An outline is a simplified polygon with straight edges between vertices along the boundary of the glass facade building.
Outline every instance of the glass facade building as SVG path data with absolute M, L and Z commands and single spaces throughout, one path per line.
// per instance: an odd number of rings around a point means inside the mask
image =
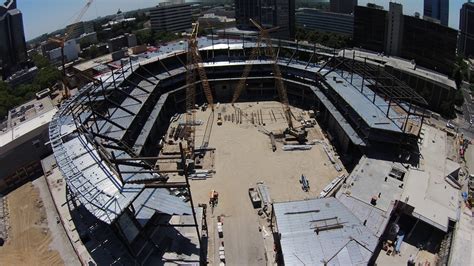
M 467 57 L 474 57 L 474 3 L 465 3 L 461 8 L 459 28 L 460 28 L 459 43 L 459 53 Z
M 254 25 L 250 22 L 250 18 L 256 21 L 266 28 L 278 27 L 278 30 L 272 33 L 272 37 L 284 39 L 294 39 L 296 29 L 295 26 L 295 0 L 235 0 L 235 12 L 237 28 L 244 30 L 255 30 Z
M 332 12 L 339 13 L 352 14 L 354 11 L 354 7 L 358 5 L 358 1 L 356 0 L 330 0 L 330 11 Z
M 424 0 L 424 15 L 425 17 L 429 17 L 434 19 L 440 21 L 441 25 L 448 26 L 449 20 L 449 0 Z
M 22 14 L 16 7 L 16 2 L 13 0 L 0 5 L 0 59 L 1 75 L 5 78 L 18 70 L 21 63 L 26 62 L 27 58 L 26 45 L 23 25 Z

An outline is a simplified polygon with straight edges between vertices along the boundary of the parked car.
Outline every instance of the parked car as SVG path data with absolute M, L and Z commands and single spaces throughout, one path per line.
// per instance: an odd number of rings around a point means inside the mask
M 446 127 L 451 129 L 455 129 L 455 127 L 449 120 L 446 125 Z

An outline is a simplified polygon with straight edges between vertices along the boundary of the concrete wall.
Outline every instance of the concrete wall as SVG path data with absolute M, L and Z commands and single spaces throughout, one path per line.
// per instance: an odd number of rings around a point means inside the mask
M 44 144 L 49 141 L 48 128 L 48 123 L 15 140 L 0 149 L 0 192 L 10 188 L 21 184 L 26 180 L 42 172 L 40 161 L 43 158 L 52 153 L 51 146 Z

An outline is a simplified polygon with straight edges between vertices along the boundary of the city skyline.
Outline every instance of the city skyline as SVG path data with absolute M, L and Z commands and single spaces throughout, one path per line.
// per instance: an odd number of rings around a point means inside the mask
M 25 33 L 26 40 L 30 40 L 39 36 L 45 33 L 49 33 L 62 28 L 73 22 L 74 17 L 85 4 L 87 1 L 75 1 L 66 5 L 63 0 L 45 0 L 40 2 L 36 0 L 17 0 L 18 8 L 23 14 Z M 164 0 L 137 0 L 133 1 L 125 0 L 95 0 L 92 5 L 84 16 L 82 20 L 90 20 L 101 16 L 105 16 L 113 14 L 119 10 L 126 11 L 156 6 L 160 2 Z M 459 14 L 461 7 L 468 0 L 452 0 L 450 3 L 449 26 L 457 30 L 459 27 Z M 405 15 L 413 15 L 416 11 L 423 15 L 423 0 L 399 0 L 398 2 L 403 4 L 403 10 Z M 386 10 L 390 1 L 384 0 L 359 0 L 359 5 L 365 5 L 368 3 L 373 3 L 384 6 Z M 47 17 L 43 14 L 55 14 Z

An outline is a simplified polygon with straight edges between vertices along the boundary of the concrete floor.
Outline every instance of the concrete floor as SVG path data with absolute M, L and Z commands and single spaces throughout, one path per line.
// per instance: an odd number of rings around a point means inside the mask
M 325 153 L 321 144 L 314 145 L 311 150 L 303 151 L 285 151 L 281 149 L 283 143 L 278 143 L 277 152 L 272 152 L 269 137 L 261 132 L 258 127 L 243 119 L 242 124 L 237 124 L 230 121 L 224 121 L 222 126 L 216 125 L 217 113 L 224 115 L 235 113 L 233 107 L 229 105 L 219 105 L 215 112 L 209 147 L 216 148 L 214 165 L 216 173 L 209 180 L 192 180 L 191 187 L 195 203 L 209 203 L 209 192 L 213 189 L 219 193 L 219 205 L 212 211 L 208 208 L 209 248 L 208 256 L 210 264 L 215 265 L 218 261 L 218 248 L 224 240 L 226 263 L 230 265 L 266 265 L 268 257 L 268 265 L 274 262 L 272 241 L 268 241 L 271 236 L 271 231 L 265 219 L 259 218 L 257 211 L 252 207 L 248 194 L 248 187 L 255 187 L 257 182 L 262 181 L 269 187 L 272 200 L 276 202 L 299 200 L 317 197 L 324 187 L 341 173 L 336 171 Z M 276 102 L 266 102 L 262 103 L 241 103 L 236 106 L 248 114 L 262 110 L 266 130 L 275 131 L 285 129 L 287 124 L 282 114 L 281 104 Z M 204 121 L 204 125 L 196 127 L 196 147 L 200 146 L 205 130 L 207 120 L 210 116 L 210 110 L 196 112 L 196 119 Z M 320 140 L 329 143 L 323 136 L 318 125 L 309 132 L 309 140 Z M 223 227 L 224 235 L 223 239 L 219 239 L 216 233 L 217 219 L 219 215 L 224 217 Z M 311 187 L 309 192 L 303 192 L 299 180 L 302 173 L 308 178 Z M 301 110 L 292 108 L 296 118 L 301 114 Z M 273 108 L 277 120 L 271 119 L 270 112 Z M 266 229 L 259 232 L 259 226 Z
M 411 256 L 414 260 L 417 265 L 436 265 L 437 258 L 435 254 L 429 253 L 428 251 L 420 250 L 416 247 L 405 242 L 403 242 L 401 246 L 399 254 L 394 254 L 388 255 L 382 250 L 376 261 L 376 265 L 406 265 Z

